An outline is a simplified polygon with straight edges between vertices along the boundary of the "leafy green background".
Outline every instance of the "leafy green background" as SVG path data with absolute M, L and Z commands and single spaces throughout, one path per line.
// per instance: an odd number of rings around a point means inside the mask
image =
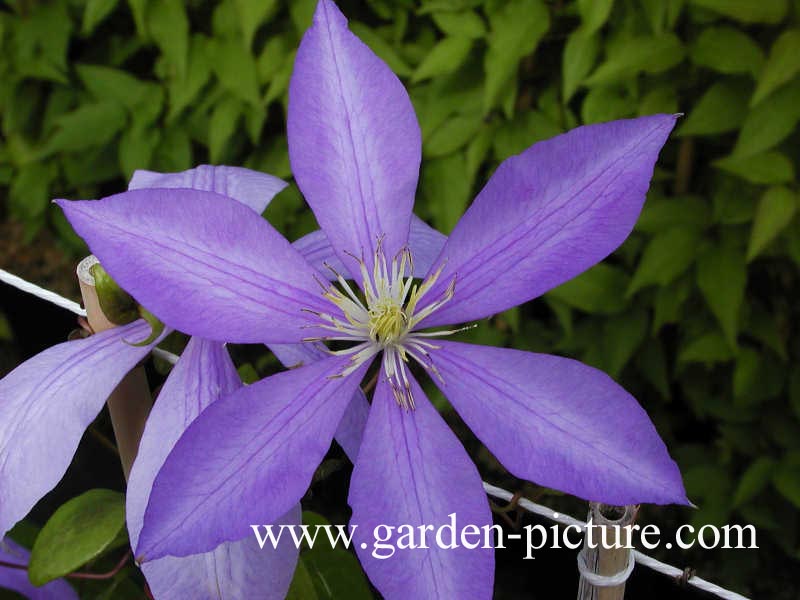
M 424 158 L 416 211 L 447 233 L 500 161 L 536 142 L 581 124 L 659 112 L 686 113 L 661 155 L 644 212 L 629 240 L 605 262 L 523 308 L 498 316 L 467 336 L 476 341 L 571 355 L 603 369 L 632 391 L 649 412 L 680 465 L 697 512 L 651 509 L 652 521 L 707 523 L 746 522 L 757 525 L 762 553 L 745 561 L 732 552 L 665 556 L 673 561 L 713 569 L 709 576 L 745 592 L 758 592 L 757 574 L 778 565 L 792 573 L 800 556 L 800 318 L 800 202 L 796 177 L 800 145 L 800 1 L 783 0 L 415 0 L 341 1 L 353 30 L 389 64 L 408 87 L 422 127 Z M 296 47 L 313 11 L 314 0 L 225 0 L 218 2 L 163 0 L 17 0 L 0 11 L 0 74 L 2 229 L 21 228 L 19 243 L 34 253 L 43 238 L 74 258 L 86 250 L 50 202 L 52 197 L 91 198 L 121 191 L 134 168 L 177 171 L 205 162 L 243 165 L 290 179 L 285 130 L 286 93 Z M 292 239 L 316 227 L 294 185 L 269 207 L 265 216 Z M 486 476 L 502 477 L 487 452 L 468 442 Z M 767 590 L 771 597 L 795 597 L 780 581 Z M 0 334 L 8 340 L 11 331 L 0 317 Z

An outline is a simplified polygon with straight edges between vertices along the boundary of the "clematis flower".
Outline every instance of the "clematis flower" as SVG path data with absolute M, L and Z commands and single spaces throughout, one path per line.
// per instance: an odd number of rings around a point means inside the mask
M 77 600 L 78 596 L 72 587 L 63 579 L 58 579 L 50 582 L 41 587 L 37 587 L 30 583 L 26 570 L 10 568 L 0 565 L 0 592 L 3 588 L 12 590 L 31 600 Z M 29 562 L 30 554 L 28 550 L 7 537 L 0 539 L 0 561 L 23 565 Z
M 25 362 L 0 381 L 0 536 L 8 530 L 63 476 L 83 434 L 119 382 L 160 340 L 142 347 L 129 344 L 148 337 L 149 325 L 141 320 L 80 340 L 58 344 Z M 242 384 L 223 345 L 194 338 L 167 380 L 147 423 L 127 486 L 127 520 L 131 542 L 135 547 L 152 481 L 173 444 L 204 407 Z M 223 591 L 244 597 L 263 596 L 266 588 L 273 598 L 284 597 L 299 553 L 292 544 L 281 544 L 277 551 L 262 552 L 254 539 L 248 537 L 206 553 L 180 559 L 156 560 L 142 567 L 156 599 L 220 598 Z M 216 190 L 260 214 L 286 183 L 276 178 L 243 168 L 202 166 L 180 173 L 163 174 L 138 170 L 130 182 L 130 189 L 177 187 Z M 343 446 L 356 448 L 361 430 L 342 429 Z M 282 523 L 300 523 L 299 504 L 278 520 Z M 308 252 L 324 252 L 324 244 L 312 234 L 315 241 Z M 358 424 L 358 404 L 354 404 L 352 423 Z
M 358 555 L 369 577 L 385 597 L 489 598 L 493 587 L 493 550 L 484 548 L 398 550 L 390 560 L 373 559 L 369 536 L 376 525 L 443 526 L 455 512 L 459 524 L 482 527 L 493 522 L 477 469 L 418 384 L 415 372 L 428 375 L 485 445 L 515 476 L 585 498 L 612 504 L 687 502 L 680 474 L 647 415 L 632 397 L 602 372 L 566 358 L 444 340 L 460 327 L 533 299 L 605 258 L 628 236 L 640 212 L 658 154 L 676 120 L 672 115 L 658 115 L 579 128 L 534 146 L 501 164 L 430 263 L 422 270 L 409 239 L 421 151 L 420 132 L 408 95 L 390 69 L 348 30 L 345 18 L 331 1 L 321 0 L 299 49 L 290 86 L 288 124 L 290 160 L 294 175 L 338 261 L 329 269 L 331 282 L 321 282 L 319 270 L 266 222 L 222 195 L 190 190 L 139 190 L 96 201 L 58 201 L 71 223 L 116 280 L 169 326 L 206 339 L 242 343 L 305 345 L 328 356 L 225 395 L 203 411 L 174 446 L 154 482 L 135 554 L 141 561 L 204 552 L 247 534 L 252 523 L 272 523 L 301 498 L 371 364 L 378 361 L 378 378 L 352 476 L 349 497 Z

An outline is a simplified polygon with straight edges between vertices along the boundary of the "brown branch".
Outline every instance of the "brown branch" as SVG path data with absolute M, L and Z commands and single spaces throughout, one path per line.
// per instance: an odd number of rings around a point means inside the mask
M 119 573 L 131 557 L 131 553 L 129 549 L 116 566 L 112 570 L 105 573 L 74 572 L 64 575 L 68 578 L 90 580 L 103 580 L 110 579 Z M 28 570 L 28 565 L 17 564 L 4 561 L 0 561 L 0 567 L 4 567 L 21 570 Z

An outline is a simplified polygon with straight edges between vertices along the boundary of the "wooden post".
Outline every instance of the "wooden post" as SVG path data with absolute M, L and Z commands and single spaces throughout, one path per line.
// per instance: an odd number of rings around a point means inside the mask
M 624 599 L 625 581 L 633 564 L 632 551 L 627 547 L 631 545 L 631 528 L 636 518 L 638 506 L 615 507 L 596 503 L 590 503 L 588 522 L 592 525 L 591 537 L 587 529 L 584 541 L 584 546 L 577 560 L 585 566 L 586 576 L 582 569 L 577 599 L 582 600 L 620 600 Z M 620 583 L 609 585 L 600 585 L 609 582 L 601 579 L 616 576 Z M 590 538 L 595 548 L 589 547 Z M 601 578 L 592 577 L 593 573 Z
M 139 365 L 125 376 L 109 397 L 107 402 L 125 479 L 127 480 L 134 460 L 136 456 L 146 421 L 152 406 L 152 400 L 144 368 Z M 87 319 L 94 333 L 98 333 L 116 327 L 102 312 L 94 284 L 94 278 L 91 273 L 91 267 L 99 261 L 93 256 L 88 256 L 78 266 L 77 271 L 83 302 L 87 312 Z

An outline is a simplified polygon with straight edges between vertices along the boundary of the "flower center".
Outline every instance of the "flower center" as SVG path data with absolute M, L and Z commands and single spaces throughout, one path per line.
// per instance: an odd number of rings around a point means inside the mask
M 370 307 L 368 311 L 369 317 L 369 324 L 370 330 L 378 342 L 383 346 L 390 345 L 400 340 L 407 329 L 408 324 L 408 320 L 405 313 L 401 307 L 394 303 L 392 299 L 383 299 L 378 302 L 377 306 Z
M 348 375 L 379 353 L 383 351 L 382 367 L 399 405 L 406 409 L 414 409 L 414 401 L 406 368 L 411 357 L 429 372 L 441 379 L 431 357 L 431 351 L 438 349 L 428 338 L 452 334 L 457 331 L 420 332 L 415 329 L 426 318 L 453 298 L 455 286 L 455 277 L 440 297 L 419 309 L 422 299 L 431 291 L 442 272 L 443 265 L 420 284 L 414 283 L 412 255 L 408 249 L 404 249 L 388 263 L 379 242 L 374 256 L 373 269 L 369 269 L 363 259 L 351 255 L 358 263 L 363 295 L 356 292 L 340 273 L 327 265 L 335 277 L 336 283 L 322 284 L 325 297 L 341 310 L 346 320 L 325 313 L 313 312 L 321 321 L 318 327 L 331 331 L 331 335 L 303 340 L 308 342 L 343 341 L 354 342 L 355 346 L 342 350 L 329 350 L 330 354 L 351 355 L 350 363 L 340 376 Z

